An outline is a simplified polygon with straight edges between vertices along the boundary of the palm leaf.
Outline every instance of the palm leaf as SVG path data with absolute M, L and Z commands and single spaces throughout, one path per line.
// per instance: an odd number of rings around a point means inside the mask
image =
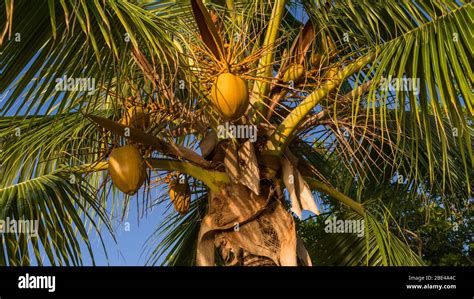
M 73 181 L 71 175 L 76 175 L 68 171 L 57 171 L 52 173 L 6 187 L 0 189 L 0 219 L 30 220 L 38 222 L 38 236 L 33 236 L 22 234 L 4 233 L 0 239 L 0 265 L 29 265 L 33 263 L 33 253 L 37 265 L 43 265 L 46 257 L 51 265 L 78 265 L 82 264 L 83 255 L 81 251 L 80 241 L 84 244 L 93 262 L 93 247 L 89 241 L 87 223 L 99 233 L 98 221 L 106 224 L 106 228 L 111 232 L 112 230 L 105 211 L 95 199 L 95 190 L 78 176 Z M 29 246 L 33 249 L 30 253 Z
M 312 253 L 318 265 L 359 266 L 410 266 L 422 265 L 421 258 L 414 253 L 406 241 L 403 241 L 391 230 L 398 231 L 397 225 L 391 217 L 388 211 L 381 209 L 368 213 L 363 217 L 353 212 L 340 212 L 336 214 L 339 220 L 359 221 L 364 223 L 364 233 L 361 238 L 355 233 L 328 233 L 323 230 L 319 231 L 321 235 L 317 240 L 320 251 Z M 318 219 L 325 224 L 330 225 L 327 217 Z M 312 219 L 305 221 L 316 221 Z
M 195 257 L 196 253 L 200 222 L 204 214 L 207 203 L 207 195 L 202 195 L 191 202 L 189 211 L 183 216 L 175 212 L 169 214 L 163 219 L 162 223 L 150 237 L 147 242 L 153 250 L 150 253 L 147 262 L 148 265 L 158 265 L 156 264 L 175 266 L 190 266 L 195 265 L 196 261 Z

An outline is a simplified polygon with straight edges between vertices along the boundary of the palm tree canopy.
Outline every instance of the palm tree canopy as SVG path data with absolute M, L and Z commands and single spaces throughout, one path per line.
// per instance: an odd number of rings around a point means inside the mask
M 113 148 L 129 143 L 136 145 L 145 158 L 148 168 L 146 185 L 142 189 L 142 206 L 167 201 L 167 192 L 153 199 L 150 190 L 165 187 L 177 173 L 185 174 L 190 187 L 191 202 L 185 215 L 170 212 L 150 238 L 149 264 L 194 265 L 199 228 L 208 200 L 208 194 L 233 180 L 229 167 L 206 159 L 206 149 L 217 155 L 217 145 L 213 143 L 218 126 L 226 122 L 212 102 L 211 87 L 219 75 L 225 72 L 237 73 L 248 85 L 250 105 L 238 122 L 258 127 L 259 136 L 255 144 L 255 164 L 260 176 L 248 171 L 250 179 L 240 182 L 255 191 L 254 181 L 269 180 L 278 181 L 287 191 L 289 209 L 296 212 L 298 201 L 306 200 L 299 195 L 294 199 L 285 178 L 275 180 L 276 176 L 286 171 L 301 177 L 323 215 L 365 221 L 365 237 L 342 234 L 325 235 L 321 242 L 326 249 L 321 256 L 330 263 L 344 265 L 419 265 L 423 261 L 410 247 L 415 238 L 394 199 L 403 194 L 404 198 L 420 205 L 441 204 L 449 212 L 464 211 L 472 195 L 474 161 L 473 156 L 474 121 L 472 21 L 474 6 L 470 1 L 330 1 L 322 0 L 300 1 L 170 1 L 39 1 L 33 8 L 28 1 L 5 0 L 0 3 L 1 90 L 0 135 L 1 154 L 0 197 L 0 218 L 40 219 L 38 239 L 19 234 L 2 234 L 0 241 L 0 265 L 23 265 L 44 263 L 41 256 L 44 252 L 51 264 L 82 265 L 81 243 L 94 255 L 89 239 L 90 230 L 113 232 L 110 222 L 112 214 L 125 214 L 130 198 L 120 192 L 111 182 L 107 172 L 107 158 Z M 150 125 L 143 128 L 130 128 L 121 121 L 130 107 L 140 107 L 149 113 Z M 287 80 L 294 65 L 301 65 L 304 73 Z M 271 170 L 276 161 L 288 162 L 288 168 Z

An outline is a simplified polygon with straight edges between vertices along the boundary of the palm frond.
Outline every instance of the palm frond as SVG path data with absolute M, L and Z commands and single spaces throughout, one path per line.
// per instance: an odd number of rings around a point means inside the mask
M 369 36 L 363 42 L 380 51 L 372 64 L 348 80 L 353 89 L 365 82 L 371 83 L 366 92 L 353 99 L 340 95 L 322 103 L 326 110 L 323 118 L 309 135 L 317 136 L 318 142 L 326 141 L 330 148 L 338 152 L 342 160 L 346 162 L 355 176 L 364 177 L 377 160 L 385 160 L 400 168 L 392 171 L 392 177 L 397 170 L 420 184 L 428 184 L 430 188 L 437 188 L 439 178 L 444 191 L 453 190 L 460 186 L 457 182 L 463 180 L 464 194 L 472 193 L 471 171 L 473 167 L 472 106 L 472 50 L 465 29 L 470 16 L 474 10 L 473 4 L 454 3 L 440 7 L 436 1 L 430 1 L 431 5 L 417 5 L 412 2 L 401 4 L 387 4 L 394 12 L 383 19 L 382 4 L 359 2 L 355 6 L 337 5 L 330 9 L 320 8 L 312 18 L 315 23 L 331 15 L 339 17 L 344 26 L 351 26 L 357 30 L 369 23 L 368 35 L 380 35 L 384 27 L 387 32 L 378 41 Z M 346 55 L 367 51 L 359 48 L 346 51 Z M 398 87 L 391 86 L 393 77 L 400 82 Z M 344 43 L 340 39 L 339 48 L 344 51 Z M 347 59 L 342 56 L 336 59 Z
M 363 217 L 353 212 L 348 211 L 335 213 L 336 218 L 322 217 L 316 220 L 313 218 L 305 221 L 316 221 L 321 223 L 315 227 L 321 227 L 316 231 L 312 231 L 308 234 L 313 234 L 320 233 L 316 240 L 311 240 L 317 244 L 318 251 L 313 253 L 316 265 L 361 266 L 414 266 L 423 264 L 420 257 L 413 252 L 406 240 L 401 241 L 396 233 L 400 230 L 388 210 L 379 207 L 367 213 Z M 331 221 L 357 221 L 363 229 L 363 235 L 359 237 L 358 232 L 336 231 L 325 231 L 326 227 L 332 225 Z M 349 226 L 341 224 L 343 229 Z M 308 247 L 315 246 L 315 244 L 308 244 Z
M 2 108 L 2 115 L 28 115 L 42 113 L 60 114 L 64 111 L 69 112 L 73 109 L 89 109 L 96 106 L 89 103 L 101 103 L 100 93 L 107 95 L 110 83 L 127 73 L 126 69 L 136 67 L 133 60 L 123 59 L 130 54 L 132 47 L 148 53 L 154 53 L 154 66 L 159 73 L 166 69 L 168 73 L 174 73 L 177 56 L 177 51 L 168 32 L 171 28 L 166 20 L 126 1 L 109 2 L 105 4 L 98 1 L 83 2 L 71 1 L 62 1 L 60 5 L 48 5 L 51 1 L 38 3 L 37 9 L 31 9 L 25 1 L 14 1 L 14 13 L 11 22 L 12 39 L 3 38 L 1 65 L 3 74 L 1 89 L 9 94 Z M 71 78 L 86 78 L 94 80 L 97 90 L 85 92 L 80 90 L 56 90 L 56 80 L 64 76 Z M 2 14 L 6 9 L 3 1 L 0 5 Z M 20 42 L 12 38 L 20 32 Z M 51 22 L 57 27 L 51 31 Z
M 195 256 L 197 247 L 197 242 L 201 220 L 204 214 L 207 203 L 207 194 L 197 198 L 191 202 L 190 208 L 186 215 L 183 216 L 175 212 L 168 214 L 160 226 L 147 241 L 151 248 L 155 248 L 150 253 L 147 262 L 148 265 L 155 265 L 159 264 L 173 266 L 190 266 L 195 265 L 196 260 Z
M 83 254 L 80 243 L 85 244 L 87 250 L 93 261 L 93 248 L 88 235 L 88 226 L 100 233 L 99 222 L 104 223 L 108 231 L 113 232 L 105 211 L 95 199 L 95 190 L 78 176 L 68 171 L 58 171 L 22 182 L 0 189 L 0 220 L 12 219 L 18 221 L 29 220 L 37 223 L 37 235 L 32 235 L 19 232 L 15 233 L 3 233 L 0 239 L 0 265 L 32 265 L 34 256 L 36 264 L 41 265 L 45 264 L 46 259 L 53 265 L 81 265 L 83 260 Z
M 0 138 L 2 142 L 2 166 L 9 171 L 0 180 L 0 186 L 5 187 L 13 182 L 31 179 L 49 173 L 63 164 L 74 166 L 90 163 L 103 159 L 107 153 L 109 139 L 96 129 L 95 125 L 78 113 L 69 113 L 55 116 L 34 116 L 25 118 L 21 117 L 6 117 L 0 118 Z M 107 115 L 111 112 L 103 111 L 96 111 L 100 115 Z

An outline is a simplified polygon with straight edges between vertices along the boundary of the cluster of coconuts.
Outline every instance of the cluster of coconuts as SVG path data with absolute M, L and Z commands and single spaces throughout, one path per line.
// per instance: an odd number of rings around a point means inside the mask
M 143 184 L 146 178 L 146 166 L 142 157 L 138 149 L 132 145 L 127 145 L 112 150 L 109 159 L 108 170 L 114 185 L 125 194 L 132 195 L 136 193 Z M 211 101 L 221 115 L 224 119 L 234 120 L 242 116 L 249 106 L 249 98 L 247 82 L 238 76 L 228 72 L 218 75 L 211 89 Z M 188 211 L 191 197 L 189 185 L 186 179 L 183 183 L 179 177 L 169 182 L 169 192 L 170 198 L 175 208 L 179 213 L 183 214 Z M 124 126 L 145 130 L 149 125 L 150 121 L 149 115 L 144 107 L 137 106 L 132 106 L 126 110 L 123 117 L 120 122 Z M 302 64 L 291 64 L 284 74 L 282 79 L 284 82 L 297 81 L 305 75 L 306 69 Z M 311 57 L 311 63 L 314 65 L 324 65 L 328 62 L 326 58 L 320 54 L 316 54 Z M 331 77 L 335 75 L 336 69 L 328 71 L 326 76 Z
M 128 195 L 134 195 L 142 186 L 146 179 L 146 165 L 139 150 L 133 145 L 129 145 L 124 146 L 113 149 L 109 157 L 108 171 L 113 183 L 119 190 Z M 168 181 L 169 189 L 169 195 L 176 211 L 184 215 L 189 209 L 190 205 L 191 195 L 189 184 L 187 178 L 180 175 Z M 144 108 L 137 106 L 133 106 L 126 110 L 123 117 L 120 121 L 122 125 L 139 129 L 146 129 L 149 125 L 150 120 L 149 115 Z

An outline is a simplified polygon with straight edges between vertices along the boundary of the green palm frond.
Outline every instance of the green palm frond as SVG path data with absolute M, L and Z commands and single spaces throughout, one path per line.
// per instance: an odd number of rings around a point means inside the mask
M 361 266 L 418 266 L 423 264 L 420 257 L 413 252 L 406 240 L 400 239 L 397 234 L 400 230 L 397 224 L 391 216 L 389 210 L 378 208 L 366 213 L 364 217 L 351 211 L 341 212 L 336 213 L 336 218 L 326 217 L 321 217 L 316 220 L 312 218 L 305 221 L 315 222 L 308 227 L 320 227 L 309 234 L 302 234 L 304 239 L 312 234 L 319 233 L 317 240 L 304 240 L 310 246 L 316 246 L 319 250 L 313 254 L 316 265 Z M 363 228 L 363 234 L 359 236 L 359 231 L 351 232 L 341 230 L 338 234 L 325 229 L 333 224 L 329 221 L 357 221 L 358 228 Z M 303 223 L 300 227 L 309 226 Z M 310 241 L 318 243 L 312 245 Z
M 3 233 L 0 239 L 0 265 L 29 265 L 33 263 L 33 254 L 37 265 L 43 265 L 46 259 L 53 265 L 81 265 L 84 257 L 80 244 L 85 244 L 87 250 L 93 261 L 93 249 L 88 236 L 90 227 L 100 232 L 99 222 L 104 224 L 108 231 L 113 232 L 105 211 L 95 199 L 95 189 L 73 173 L 66 171 L 58 171 L 29 180 L 28 180 L 0 189 L 0 219 L 12 219 L 37 221 L 38 225 L 37 236 L 21 233 Z
M 0 179 L 0 186 L 5 187 L 17 180 L 21 181 L 31 179 L 51 172 L 62 164 L 74 166 L 95 162 L 103 158 L 107 153 L 108 138 L 97 130 L 96 126 L 79 113 L 70 113 L 53 116 L 11 117 L 0 118 L 0 138 L 2 142 L 2 166 L 9 171 Z M 96 111 L 98 115 L 106 116 L 111 113 L 106 111 Z
M 102 97 L 107 96 L 111 82 L 119 83 L 118 78 L 123 77 L 130 69 L 137 68 L 133 60 L 125 59 L 134 47 L 146 53 L 154 53 L 154 66 L 157 72 L 166 69 L 168 73 L 173 73 L 177 62 L 177 51 L 168 32 L 171 27 L 167 21 L 133 4 L 124 1 L 108 2 L 104 3 L 97 1 L 80 2 L 74 1 L 61 1 L 61 5 L 53 1 L 40 2 L 34 10 L 24 1 L 14 1 L 14 14 L 11 20 L 11 31 L 3 38 L 2 53 L 2 76 L 1 90 L 8 92 L 9 96 L 2 107 L 2 115 L 27 115 L 42 113 L 58 114 L 76 109 L 87 110 L 97 106 L 89 103 L 101 103 Z M 71 78 L 89 78 L 95 80 L 97 90 L 91 95 L 82 91 L 59 91 L 55 89 L 56 85 L 55 80 L 64 76 Z M 3 14 L 6 9 L 4 1 L 0 5 Z M 15 40 L 15 33 L 21 33 L 19 42 Z M 55 30 L 51 30 L 51 22 L 55 25 Z
M 428 182 L 431 188 L 437 188 L 438 180 L 442 181 L 442 189 L 457 189 L 459 180 L 463 180 L 464 193 L 469 194 L 472 189 L 470 169 L 474 168 L 472 129 L 472 104 L 474 100 L 472 94 L 472 49 L 465 29 L 474 10 L 473 4 L 452 4 L 440 7 L 434 2 L 428 7 L 424 4 L 420 6 L 407 2 L 402 4 L 394 3 L 387 4 L 392 10 L 390 16 L 382 18 L 387 12 L 387 6 L 377 3 L 359 2 L 353 5 L 336 5 L 330 9 L 320 9 L 311 18 L 316 23 L 330 16 L 339 17 L 342 23 L 335 26 L 340 33 L 363 28 L 370 34 L 384 37 L 376 41 L 371 35 L 361 40 L 370 47 L 380 49 L 374 62 L 349 80 L 353 87 L 370 82 L 369 88 L 362 94 L 348 102 L 341 94 L 331 101 L 322 102 L 330 106 L 319 125 L 310 134 L 316 135 L 318 142 L 326 142 L 331 148 L 339 153 L 342 160 L 349 164 L 353 174 L 362 177 L 367 175 L 366 171 L 373 167 L 375 160 L 391 159 L 386 162 L 400 167 L 399 172 L 421 184 Z M 417 88 L 416 92 L 399 89 L 395 91 L 387 90 L 380 84 L 391 78 L 408 79 L 420 86 L 404 85 Z M 338 60 L 360 51 L 368 51 L 361 48 L 347 50 L 345 47 L 356 43 L 344 43 L 341 36 L 337 44 L 342 53 Z M 368 148 L 362 151 L 360 144 L 366 142 Z M 374 139 L 379 141 L 379 149 L 374 148 Z M 339 94 L 348 89 L 341 85 Z M 384 27 L 387 35 L 380 34 Z M 367 159 L 369 151 L 371 159 Z
M 472 106 L 473 99 L 471 91 L 472 83 L 472 72 L 469 60 L 473 59 L 467 38 L 460 35 L 458 41 L 453 40 L 453 34 L 457 32 L 461 33 L 467 25 L 468 14 L 474 12 L 474 6 L 468 4 L 430 22 L 401 36 L 390 42 L 380 54 L 376 71 L 372 80 L 378 82 L 390 76 L 419 80 L 418 95 L 413 92 L 398 90 L 394 99 L 389 92 L 380 89 L 379 84 L 374 84 L 368 95 L 367 106 L 360 107 L 358 102 L 353 107 L 355 116 L 358 109 L 366 111 L 367 121 L 371 122 L 378 113 L 382 130 L 388 120 L 387 116 L 389 109 L 395 109 L 397 127 L 410 128 L 406 135 L 397 131 L 397 138 L 393 138 L 393 142 L 410 156 L 413 167 L 417 164 L 418 150 L 423 146 L 427 156 L 427 165 L 430 183 L 434 183 L 436 169 L 442 168 L 444 176 L 449 177 L 454 170 L 450 164 L 448 151 L 452 151 L 447 142 L 454 135 L 456 141 L 453 145 L 460 154 L 463 164 L 464 176 L 470 193 L 469 175 L 468 170 L 473 167 L 472 139 L 466 115 L 473 113 Z M 411 142 L 415 144 L 410 148 L 403 146 Z M 437 140 L 440 148 L 436 149 Z M 431 119 L 435 120 L 434 127 Z M 412 113 L 409 120 L 408 113 Z M 437 149 L 439 154 L 435 156 Z
M 149 254 L 147 262 L 148 265 L 155 265 L 159 264 L 173 266 L 190 266 L 195 265 L 195 255 L 197 246 L 197 242 L 201 219 L 205 213 L 205 209 L 207 205 L 207 195 L 203 195 L 192 201 L 189 210 L 185 216 L 172 212 L 163 219 L 162 224 L 150 237 L 147 242 L 153 250 Z
M 410 138 L 412 134 L 412 114 L 407 110 L 402 126 L 398 125 L 393 111 L 388 111 L 385 125 L 387 128 L 383 134 L 378 128 L 381 122 L 377 120 L 377 125 L 366 128 L 358 126 L 351 131 L 347 128 L 351 125 L 346 120 L 347 114 L 341 113 L 325 124 L 301 133 L 301 136 L 314 136 L 313 147 L 302 143 L 298 144 L 297 149 L 305 156 L 315 156 L 309 162 L 321 172 L 326 173 L 326 177 L 330 177 L 330 171 L 324 171 L 327 166 L 324 161 L 330 159 L 339 165 L 335 169 L 347 169 L 346 182 L 362 186 L 355 197 L 360 198 L 371 197 L 386 185 L 394 182 L 405 187 L 405 192 L 417 193 L 419 188 L 427 189 L 432 194 L 445 195 L 454 194 L 466 199 L 469 195 L 467 182 L 472 182 L 472 169 L 466 174 L 463 161 L 462 152 L 457 143 L 456 137 L 451 134 L 446 135 L 444 140 L 435 133 L 431 140 L 431 149 L 434 157 L 441 157 L 432 161 L 434 167 L 433 171 L 436 184 L 430 184 L 430 165 L 426 144 Z M 438 129 L 434 116 L 430 116 L 430 128 L 434 133 Z M 406 138 L 404 143 L 396 144 L 397 133 Z M 449 124 L 444 119 L 443 124 L 445 130 L 450 130 Z M 472 128 L 467 128 L 467 134 L 474 137 Z M 447 144 L 447 150 L 443 158 L 443 143 Z M 466 159 L 469 166 L 472 161 L 468 155 Z M 345 129 L 341 129 L 333 123 L 337 122 Z M 468 147 L 463 144 L 464 152 L 468 152 Z M 334 150 L 325 151 L 324 147 Z M 370 184 L 373 188 L 364 188 Z M 371 193 L 361 193 L 365 190 Z M 339 170 L 333 174 L 338 175 Z
M 336 47 L 344 53 L 365 51 L 367 46 L 383 44 L 406 34 L 461 7 L 465 7 L 470 1 L 452 1 L 448 3 L 442 3 L 438 1 L 421 0 L 401 2 L 381 1 L 377 2 L 371 1 L 330 2 L 322 0 L 302 1 L 305 10 L 316 27 L 321 28 L 320 36 L 315 37 L 319 40 L 315 50 L 323 50 L 326 36 L 330 36 L 333 40 Z M 467 32 L 463 27 L 463 35 L 467 38 Z

